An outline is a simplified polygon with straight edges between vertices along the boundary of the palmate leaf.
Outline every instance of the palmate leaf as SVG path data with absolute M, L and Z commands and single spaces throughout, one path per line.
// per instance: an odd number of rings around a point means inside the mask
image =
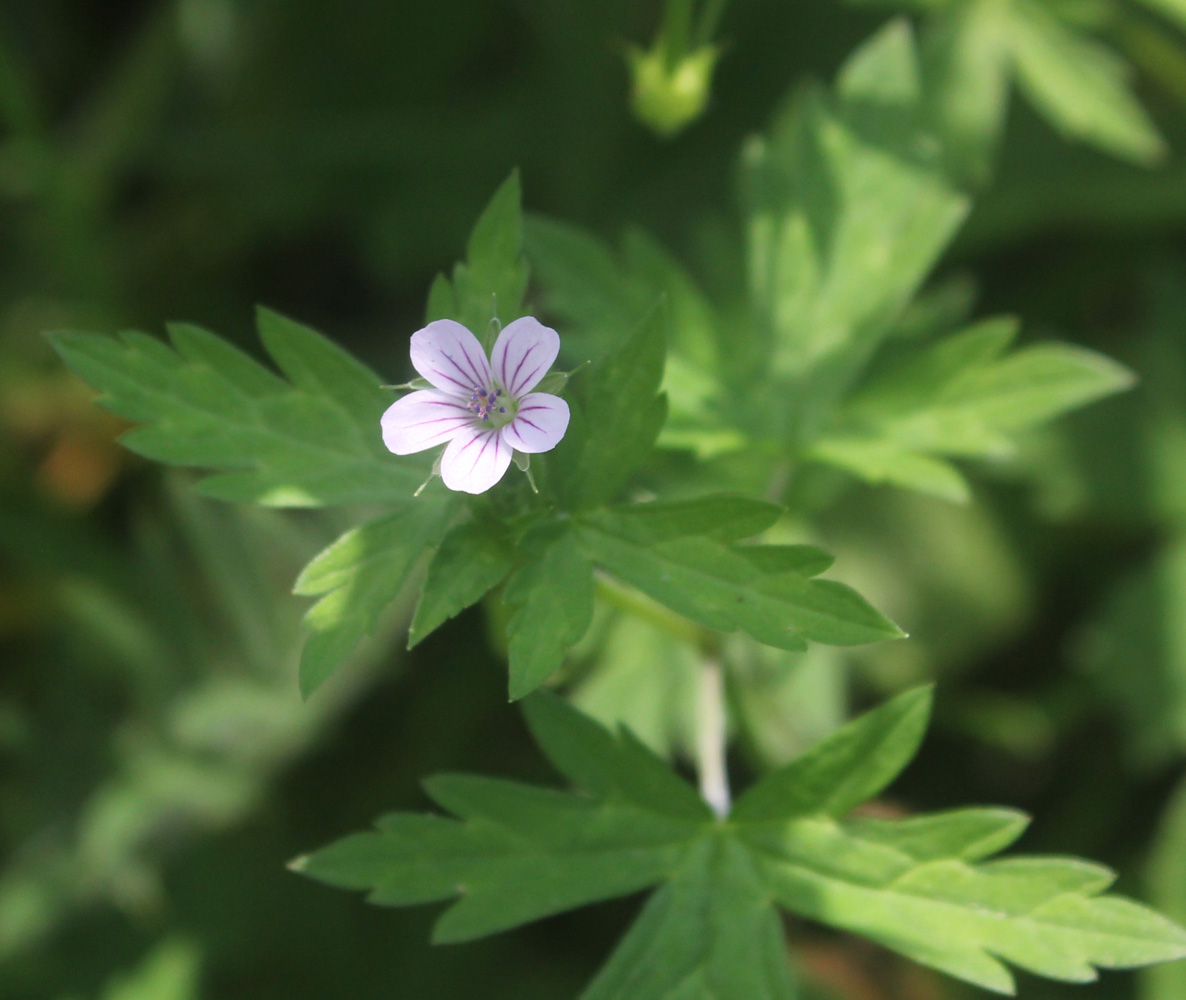
M 101 393 L 100 403 L 139 425 L 121 439 L 129 449 L 165 463 L 216 470 L 198 486 L 203 493 L 220 499 L 292 507 L 395 502 L 407 499 L 424 477 L 427 465 L 417 458 L 396 458 L 384 448 L 379 432 L 379 417 L 392 400 L 377 375 L 317 332 L 262 308 L 258 315 L 259 334 L 284 379 L 222 339 L 196 327 L 178 324 L 168 327 L 171 346 L 141 333 L 124 333 L 120 339 L 81 333 L 55 333 L 51 341 L 72 370 Z
M 915 753 L 929 715 L 930 691 L 922 689 L 906 693 L 851 723 L 748 791 L 725 820 L 717 821 L 696 793 L 626 731 L 614 736 L 553 696 L 536 694 L 523 703 L 532 734 L 553 763 L 579 790 L 563 793 L 498 780 L 449 776 L 427 782 L 428 794 L 456 817 L 399 813 L 381 820 L 376 831 L 351 836 L 293 864 L 294 869 L 339 887 L 368 890 L 373 903 L 402 906 L 460 897 L 436 925 L 438 942 L 470 939 L 599 900 L 661 885 L 611 959 L 584 994 L 584 1000 L 792 1000 L 796 995 L 776 908 L 859 933 L 924 964 L 997 992 L 1012 993 L 1013 980 L 1002 959 L 1044 976 L 1078 982 L 1095 979 L 1095 967 L 1133 967 L 1186 956 L 1186 931 L 1138 903 L 1103 893 L 1113 877 L 1104 867 L 1073 859 L 1049 857 L 984 860 L 1011 843 L 1025 830 L 1025 815 L 1006 809 L 971 808 L 892 821 L 847 816 L 862 799 L 884 789 Z
M 990 319 L 944 339 L 881 376 L 851 400 L 839 414 L 840 429 L 816 442 L 809 453 L 816 459 L 840 466 L 871 482 L 887 482 L 954 500 L 966 500 L 969 491 L 963 478 L 945 458 L 951 457 L 1003 457 L 1013 452 L 1015 434 L 1066 412 L 1132 386 L 1134 376 L 1123 366 L 1090 350 L 1059 343 L 1038 344 L 1006 353 L 1018 330 L 1014 319 Z

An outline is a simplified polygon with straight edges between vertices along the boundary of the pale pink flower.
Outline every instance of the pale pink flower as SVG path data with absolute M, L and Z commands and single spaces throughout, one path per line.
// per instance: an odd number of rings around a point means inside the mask
M 549 393 L 532 392 L 556 359 L 559 348 L 559 335 L 530 316 L 509 323 L 499 334 L 489 360 L 477 338 L 464 325 L 448 319 L 436 320 L 412 335 L 410 353 L 413 366 L 434 388 L 415 391 L 393 403 L 381 417 L 383 442 L 397 456 L 418 452 L 448 442 L 439 463 L 442 480 L 449 489 L 477 494 L 488 490 L 504 476 L 515 451 L 528 454 L 550 451 L 560 441 L 568 427 L 570 412 L 566 401 Z

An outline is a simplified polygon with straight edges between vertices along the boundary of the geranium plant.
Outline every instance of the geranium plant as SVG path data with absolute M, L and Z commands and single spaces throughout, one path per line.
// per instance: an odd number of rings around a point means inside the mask
M 409 362 L 423 380 L 395 399 L 383 378 L 305 325 L 261 310 L 258 330 L 278 373 L 205 330 L 175 325 L 168 344 L 146 335 L 57 334 L 58 351 L 110 409 L 135 423 L 126 447 L 160 461 L 210 470 L 197 489 L 227 501 L 367 511 L 299 575 L 296 593 L 318 599 L 308 610 L 299 684 L 312 697 L 402 593 L 417 593 L 407 638 L 411 647 L 465 609 L 481 603 L 508 665 L 508 698 L 521 704 L 535 741 L 570 787 L 561 790 L 490 778 L 438 775 L 424 786 L 441 812 L 398 812 L 292 863 L 295 870 L 393 907 L 457 899 L 437 924 L 437 941 L 466 941 L 603 899 L 654 889 L 631 930 L 583 995 L 588 1000 L 790 1000 L 803 988 L 779 913 L 853 932 L 941 972 L 1000 993 L 1014 989 L 1010 965 L 1059 980 L 1090 982 L 1099 968 L 1125 968 L 1186 957 L 1186 931 L 1138 902 L 1108 893 L 1112 872 L 1069 857 L 995 856 L 1022 835 L 1027 818 L 1012 809 L 957 806 L 937 813 L 884 815 L 865 809 L 917 754 L 931 713 L 932 688 L 914 686 L 761 774 L 736 795 L 729 740 L 783 724 L 758 708 L 747 666 L 760 657 L 783 668 L 810 649 L 903 641 L 905 631 L 846 583 L 816 539 L 803 483 L 859 480 L 966 502 L 977 461 L 1007 461 L 1023 431 L 1132 385 L 1124 367 L 1084 348 L 1042 341 L 1015 348 L 1015 320 L 944 315 L 910 328 L 919 293 L 971 207 L 957 138 L 943 127 L 909 26 L 895 21 L 847 61 L 833 87 L 799 92 L 742 156 L 746 282 L 733 300 L 713 301 L 668 251 L 635 233 L 620 252 L 564 222 L 522 216 L 518 175 L 501 186 L 474 229 L 464 264 L 432 285 L 424 327 L 409 335 Z M 596 720 L 571 705 L 573 649 L 580 644 L 586 678 L 614 669 L 618 637 L 632 628 L 686 673 L 691 701 L 665 706 L 691 739 L 639 739 L 637 704 L 601 704 Z M 571 378 L 548 372 L 557 361 L 589 365 Z M 531 480 L 505 473 L 532 455 Z

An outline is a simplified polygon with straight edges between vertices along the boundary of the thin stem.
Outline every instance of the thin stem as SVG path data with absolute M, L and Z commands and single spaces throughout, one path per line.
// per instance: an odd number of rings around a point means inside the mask
M 660 35 L 666 45 L 666 58 L 669 68 L 673 68 L 688 54 L 693 22 L 693 0 L 668 0 Z
M 595 571 L 595 585 L 597 597 L 614 607 L 637 617 L 665 633 L 699 649 L 705 640 L 707 631 L 635 590 L 627 588 L 601 571 Z
M 730 809 L 731 797 L 726 766 L 726 722 L 723 673 L 720 661 L 714 658 L 705 658 L 700 667 L 698 690 L 698 717 L 697 750 L 700 792 L 718 817 L 725 817 Z

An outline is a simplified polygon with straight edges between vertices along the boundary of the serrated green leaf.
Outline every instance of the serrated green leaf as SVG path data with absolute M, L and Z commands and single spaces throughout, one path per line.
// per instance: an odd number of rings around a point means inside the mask
M 750 856 L 726 837 L 698 844 L 681 869 L 647 903 L 633 927 L 587 990 L 581 996 L 581 1000 L 793 1000 L 798 994 L 787 957 L 781 924 Z
M 522 305 L 528 282 L 528 268 L 522 254 L 523 240 L 520 179 L 516 169 L 497 190 L 475 224 L 467 244 L 466 261 L 455 266 L 452 280 L 453 312 L 444 317 L 458 320 L 481 339 L 495 314 L 504 325 L 522 315 Z M 450 303 L 439 277 L 432 287 L 429 312 L 438 313 Z M 493 344 L 485 344 L 488 352 Z
M 512 574 L 503 593 L 503 602 L 514 609 L 507 624 L 510 698 L 515 701 L 532 692 L 560 667 L 568 650 L 583 637 L 592 621 L 594 605 L 593 569 L 582 553 L 568 530 L 533 546 L 529 539 L 524 544 L 531 552 L 527 561 Z
M 205 494 L 227 500 L 294 507 L 389 502 L 407 499 L 423 477 L 419 461 L 394 457 L 382 446 L 378 420 L 391 399 L 380 387 L 380 379 L 345 352 L 312 330 L 262 310 L 259 331 L 279 365 L 293 381 L 288 383 L 228 343 L 193 326 L 170 326 L 173 347 L 142 334 L 126 333 L 119 340 L 76 332 L 52 335 L 54 345 L 71 369 L 100 392 L 103 406 L 141 425 L 123 437 L 128 448 L 165 463 L 218 470 L 198 486 Z
M 355 835 L 294 863 L 293 868 L 332 884 L 370 891 L 373 903 L 404 905 L 462 897 L 438 924 L 436 940 L 465 940 L 598 900 L 663 883 L 583 1000 L 753 1000 L 789 1000 L 795 995 L 774 903 L 802 916 L 865 935 L 908 957 L 989 989 L 1010 993 L 1013 979 L 1002 960 L 1053 978 L 1089 982 L 1098 967 L 1129 967 L 1186 956 L 1186 932 L 1147 908 L 1120 897 L 1101 895 L 1113 879 L 1107 868 L 1072 858 L 1020 857 L 971 864 L 1008 844 L 1021 832 L 1026 819 L 1012 810 L 968 809 L 898 820 L 837 819 L 864 794 L 876 794 L 916 747 L 928 691 L 921 689 L 901 696 L 808 751 L 797 773 L 809 790 L 783 777 L 760 786 L 720 823 L 693 792 L 627 734 L 615 737 L 553 696 L 539 693 L 523 702 L 533 734 L 557 766 L 586 791 L 577 795 L 484 778 L 445 775 L 426 783 L 430 795 L 459 819 L 400 813 L 382 819 L 375 833 Z M 787 796 L 789 807 L 779 807 L 773 785 Z
M 271 310 L 260 308 L 257 312 L 257 327 L 260 338 L 271 357 L 293 385 L 313 395 L 332 400 L 344 412 L 352 416 L 357 427 L 367 428 L 368 440 L 374 437 L 373 412 L 381 403 L 384 409 L 391 400 L 379 386 L 377 375 L 361 362 L 312 329 Z
M 408 648 L 412 648 L 443 623 L 477 602 L 502 581 L 513 568 L 514 558 L 510 542 L 501 526 L 488 521 L 471 521 L 455 527 L 446 534 L 430 563 L 409 633 Z
M 720 425 L 722 390 L 745 365 L 744 332 L 736 327 L 724 330 L 711 304 L 679 262 L 655 241 L 639 230 L 628 230 L 620 254 L 615 254 L 604 242 L 577 228 L 551 220 L 532 218 L 527 225 L 527 245 L 548 311 L 561 317 L 574 337 L 569 350 L 580 350 L 593 360 L 604 354 L 661 300 L 670 311 L 667 354 L 661 389 L 668 399 L 669 412 L 658 441 L 661 447 L 693 450 L 703 455 L 737 449 L 745 440 L 738 430 Z
M 853 721 L 811 748 L 795 761 L 765 777 L 737 801 L 731 814 L 738 821 L 753 822 L 793 819 L 798 816 L 813 815 L 839 817 L 885 788 L 915 756 L 929 719 L 932 696 L 931 687 L 920 687 L 905 693 Z
M 1046 8 L 1027 0 L 1015 0 L 1011 7 L 1011 47 L 1019 85 L 1034 105 L 1064 134 L 1093 144 L 1116 155 L 1145 164 L 1159 160 L 1165 153 L 1164 142 L 1129 87 L 1130 68 L 1118 55 L 1081 33 L 1059 22 Z
M 392 513 L 360 527 L 349 530 L 315 558 L 303 569 L 294 586 L 295 594 L 321 597 L 306 613 L 304 621 L 308 633 L 301 655 L 300 680 L 302 695 L 307 697 L 336 669 L 371 630 L 388 605 L 400 594 L 413 568 L 425 552 L 439 544 L 453 510 L 448 498 L 428 496 L 413 500 Z
M 885 845 L 920 862 L 946 859 L 977 860 L 995 853 L 1010 845 L 1024 832 L 1029 822 L 1028 816 L 1018 811 L 1000 808 L 965 808 L 950 811 L 891 820 L 853 816 L 846 823 L 846 828 L 863 841 Z
M 999 958 L 1039 975 L 1076 982 L 1094 981 L 1095 967 L 1126 968 L 1186 956 L 1186 932 L 1146 907 L 1116 896 L 1097 896 L 1111 880 L 1111 873 L 1096 864 L 1061 858 L 1009 859 L 975 866 L 953 858 L 920 863 L 882 842 L 868 843 L 850 826 L 829 820 L 804 819 L 786 824 L 776 837 L 760 826 L 753 842 L 776 900 L 794 913 L 866 936 L 921 963 L 997 992 L 1013 993 L 1012 977 Z
M 516 817 L 526 816 L 543 826 L 526 836 L 485 815 L 465 823 L 434 816 L 398 814 L 381 819 L 378 831 L 350 836 L 298 863 L 298 871 L 339 887 L 370 890 L 370 902 L 401 907 L 463 896 L 438 924 L 434 941 L 459 941 L 487 935 L 589 903 L 635 892 L 659 881 L 676 864 L 691 831 L 671 822 L 649 828 L 649 841 L 640 834 L 649 817 L 626 807 L 604 806 L 570 795 L 492 780 L 474 779 L 482 784 L 468 789 L 469 794 Z M 447 782 L 434 786 L 445 797 Z M 617 844 L 620 830 L 626 843 Z
M 878 378 L 849 402 L 838 417 L 843 429 L 816 442 L 808 453 L 817 460 L 840 466 L 871 482 L 887 482 L 954 500 L 967 499 L 968 489 L 962 477 L 944 457 L 1006 456 L 1013 452 L 1013 435 L 1065 412 L 1132 386 L 1134 376 L 1124 367 L 1093 351 L 1058 343 L 1039 344 L 1004 354 L 1016 331 L 1016 322 L 1007 318 L 990 319 L 944 339 Z
M 458 941 L 489 934 L 594 901 L 630 894 L 667 878 L 713 819 L 694 791 L 626 735 L 616 738 L 551 697 L 538 694 L 524 701 L 534 731 L 542 732 L 562 761 L 581 761 L 601 786 L 589 797 L 486 778 L 441 775 L 425 783 L 432 798 L 460 819 L 399 813 L 379 821 L 378 831 L 350 836 L 293 865 L 303 873 L 341 887 L 370 890 L 373 903 L 404 905 L 461 897 L 439 922 L 435 935 L 437 941 Z M 586 762 L 591 731 L 598 745 Z M 684 792 L 672 793 L 673 785 L 682 785 Z
M 784 649 L 803 649 L 807 640 L 846 646 L 899 637 L 903 633 L 849 588 L 834 581 L 812 579 L 790 566 L 803 564 L 801 550 L 778 551 L 767 559 L 750 547 L 733 547 L 703 536 L 665 537 L 663 522 L 658 520 L 658 534 L 651 531 L 656 526 L 626 510 L 584 515 L 577 524 L 578 537 L 588 557 L 615 576 L 682 615 L 718 631 L 730 632 L 741 629 L 760 641 Z
M 733 551 L 750 561 L 763 573 L 772 574 L 791 572 L 810 577 L 818 575 L 832 566 L 834 559 L 831 555 L 813 546 L 801 545 L 756 544 L 736 546 Z
M 556 467 L 555 480 L 567 507 L 574 510 L 590 509 L 614 498 L 652 449 L 666 415 L 665 398 L 658 394 L 663 375 L 668 319 L 667 310 L 660 305 L 613 350 L 604 355 L 574 380 L 577 388 L 572 399 L 572 421 L 567 435 L 574 443 L 556 451 L 553 461 Z

